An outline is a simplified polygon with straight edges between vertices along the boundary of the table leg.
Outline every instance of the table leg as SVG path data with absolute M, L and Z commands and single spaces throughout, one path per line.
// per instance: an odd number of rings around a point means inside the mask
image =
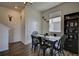
M 45 49 L 43 49 L 43 56 L 45 56 Z
M 53 56 L 53 46 L 52 44 L 50 51 L 50 55 Z

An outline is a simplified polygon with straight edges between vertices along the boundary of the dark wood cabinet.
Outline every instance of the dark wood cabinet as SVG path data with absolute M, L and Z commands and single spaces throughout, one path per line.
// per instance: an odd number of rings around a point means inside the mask
M 66 36 L 66 40 L 64 44 L 64 49 L 69 51 L 73 53 L 78 53 L 78 42 L 79 28 L 79 12 L 75 12 L 77 13 L 73 13 L 65 15 L 64 16 L 64 33 Z

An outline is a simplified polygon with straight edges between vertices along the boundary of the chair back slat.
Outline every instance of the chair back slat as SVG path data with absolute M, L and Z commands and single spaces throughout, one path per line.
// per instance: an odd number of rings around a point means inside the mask
M 60 39 L 58 45 L 60 45 L 60 49 L 63 49 L 64 47 L 64 43 L 66 39 L 66 36 L 64 34 Z

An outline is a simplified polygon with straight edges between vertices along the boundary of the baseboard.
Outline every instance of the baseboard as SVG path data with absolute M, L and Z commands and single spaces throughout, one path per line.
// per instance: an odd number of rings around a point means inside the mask
M 11 42 L 8 44 L 12 44 L 17 43 L 22 41 L 18 41 L 16 42 Z
M 31 43 L 32 42 L 24 43 L 21 41 L 19 41 L 17 42 L 8 43 L 11 44 L 18 43 L 22 43 L 24 45 L 30 45 Z
M 32 42 L 25 43 L 21 42 L 25 45 L 30 45 L 31 43 Z
M 0 53 L 3 52 L 10 50 L 9 49 L 9 48 L 5 50 L 1 50 Z

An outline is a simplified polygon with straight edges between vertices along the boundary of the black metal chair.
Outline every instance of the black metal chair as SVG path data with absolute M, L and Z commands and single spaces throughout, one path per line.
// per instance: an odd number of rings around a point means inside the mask
M 40 40 L 38 39 L 39 38 L 34 35 L 31 35 L 32 41 L 32 48 L 35 52 L 35 50 L 38 46 L 40 44 Z
M 41 42 L 40 47 L 39 53 L 40 53 L 42 49 L 43 53 L 43 56 L 45 56 L 47 48 L 48 49 L 49 48 L 50 49 L 52 45 L 51 44 L 48 39 L 47 41 L 46 38 L 41 37 L 42 42 L 41 40 L 42 44 Z M 50 54 L 49 53 L 49 55 L 50 55 Z
M 57 40 L 53 46 L 54 51 L 55 49 L 54 54 L 54 55 L 58 54 L 60 56 L 62 53 L 64 56 L 64 53 L 63 49 L 64 51 L 63 47 L 64 49 L 64 44 L 66 37 L 67 36 L 63 35 L 58 42 Z M 58 46 L 56 48 L 55 44 L 58 43 Z

